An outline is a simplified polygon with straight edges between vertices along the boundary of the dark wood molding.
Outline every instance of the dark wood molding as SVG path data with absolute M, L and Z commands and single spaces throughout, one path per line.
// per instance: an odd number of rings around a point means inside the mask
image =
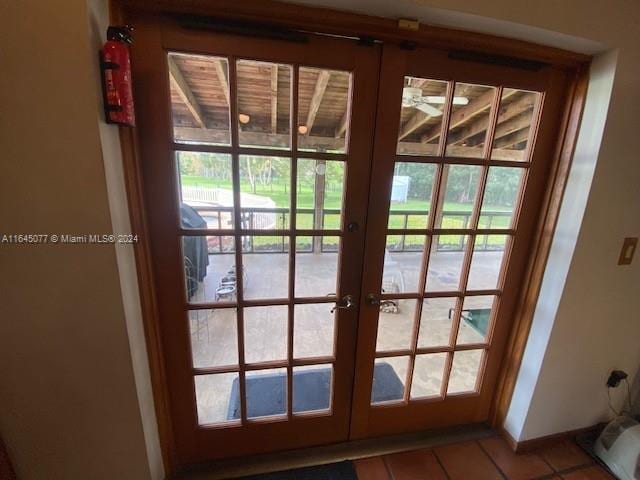
M 577 66 L 589 60 L 589 56 L 565 50 L 508 38 L 422 24 L 417 32 L 398 28 L 397 20 L 322 8 L 297 5 L 271 0 L 244 0 L 240 2 L 233 0 L 194 0 L 187 2 L 176 0 L 159 0 L 152 2 L 145 0 L 115 0 L 123 7 L 142 11 L 174 13 L 188 13 L 207 16 L 213 16 L 218 19 L 227 19 L 268 22 L 272 24 L 308 31 L 355 37 L 369 37 L 379 40 L 401 44 L 409 42 L 413 45 L 434 48 L 474 51 L 513 57 L 564 66 Z
M 558 138 L 555 158 L 549 178 L 546 196 L 543 205 L 542 213 L 536 232 L 536 237 L 523 285 L 521 296 L 517 305 L 510 337 L 504 356 L 502 368 L 490 418 L 493 426 L 498 429 L 503 426 L 515 387 L 518 374 L 521 365 L 535 310 L 557 222 L 576 143 L 588 87 L 588 65 L 584 65 L 575 71 L 571 80 L 571 89 L 566 99 L 562 123 L 563 129 Z

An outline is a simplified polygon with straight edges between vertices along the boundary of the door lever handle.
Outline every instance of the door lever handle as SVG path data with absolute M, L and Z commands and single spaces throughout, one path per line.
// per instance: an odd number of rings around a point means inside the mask
M 333 313 L 337 310 L 339 309 L 343 309 L 347 310 L 352 308 L 355 306 L 355 302 L 352 295 L 346 295 L 343 297 L 335 303 L 334 307 L 331 309 L 331 313 Z
M 387 300 L 381 300 L 377 295 L 373 293 L 369 293 L 366 297 L 366 301 L 369 305 L 374 306 L 382 307 L 385 306 L 395 306 L 397 305 L 395 301 Z

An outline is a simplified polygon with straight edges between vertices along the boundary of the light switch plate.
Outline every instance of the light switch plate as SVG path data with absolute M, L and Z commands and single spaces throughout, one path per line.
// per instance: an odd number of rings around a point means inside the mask
M 627 265 L 631 264 L 638 242 L 638 237 L 628 237 L 624 239 L 618 262 L 618 265 Z

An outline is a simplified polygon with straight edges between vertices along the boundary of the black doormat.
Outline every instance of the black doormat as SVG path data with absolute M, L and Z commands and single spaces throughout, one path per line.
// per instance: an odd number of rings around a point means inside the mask
M 251 476 L 242 477 L 242 480 L 358 480 L 353 464 L 349 461 L 345 461 L 338 463 L 309 467 L 278 472 Z
M 264 374 L 257 374 L 252 372 L 246 376 L 247 417 L 258 417 L 286 414 L 286 394 L 287 384 L 286 373 Z M 293 372 L 293 413 L 328 409 L 331 389 L 331 368 Z M 372 401 L 377 403 L 393 400 L 398 400 L 403 398 L 404 387 L 391 365 L 386 362 L 375 362 L 372 392 Z M 233 380 L 228 406 L 227 419 L 236 420 L 240 418 L 240 400 L 238 378 Z

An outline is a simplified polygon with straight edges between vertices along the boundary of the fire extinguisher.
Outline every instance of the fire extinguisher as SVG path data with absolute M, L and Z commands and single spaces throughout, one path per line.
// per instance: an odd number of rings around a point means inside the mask
M 101 68 L 102 74 L 105 116 L 107 123 L 112 123 L 133 126 L 135 125 L 135 116 L 132 91 L 130 57 L 129 46 L 133 40 L 132 34 L 133 30 L 130 26 L 109 26 L 107 32 L 107 40 L 101 52 Z

